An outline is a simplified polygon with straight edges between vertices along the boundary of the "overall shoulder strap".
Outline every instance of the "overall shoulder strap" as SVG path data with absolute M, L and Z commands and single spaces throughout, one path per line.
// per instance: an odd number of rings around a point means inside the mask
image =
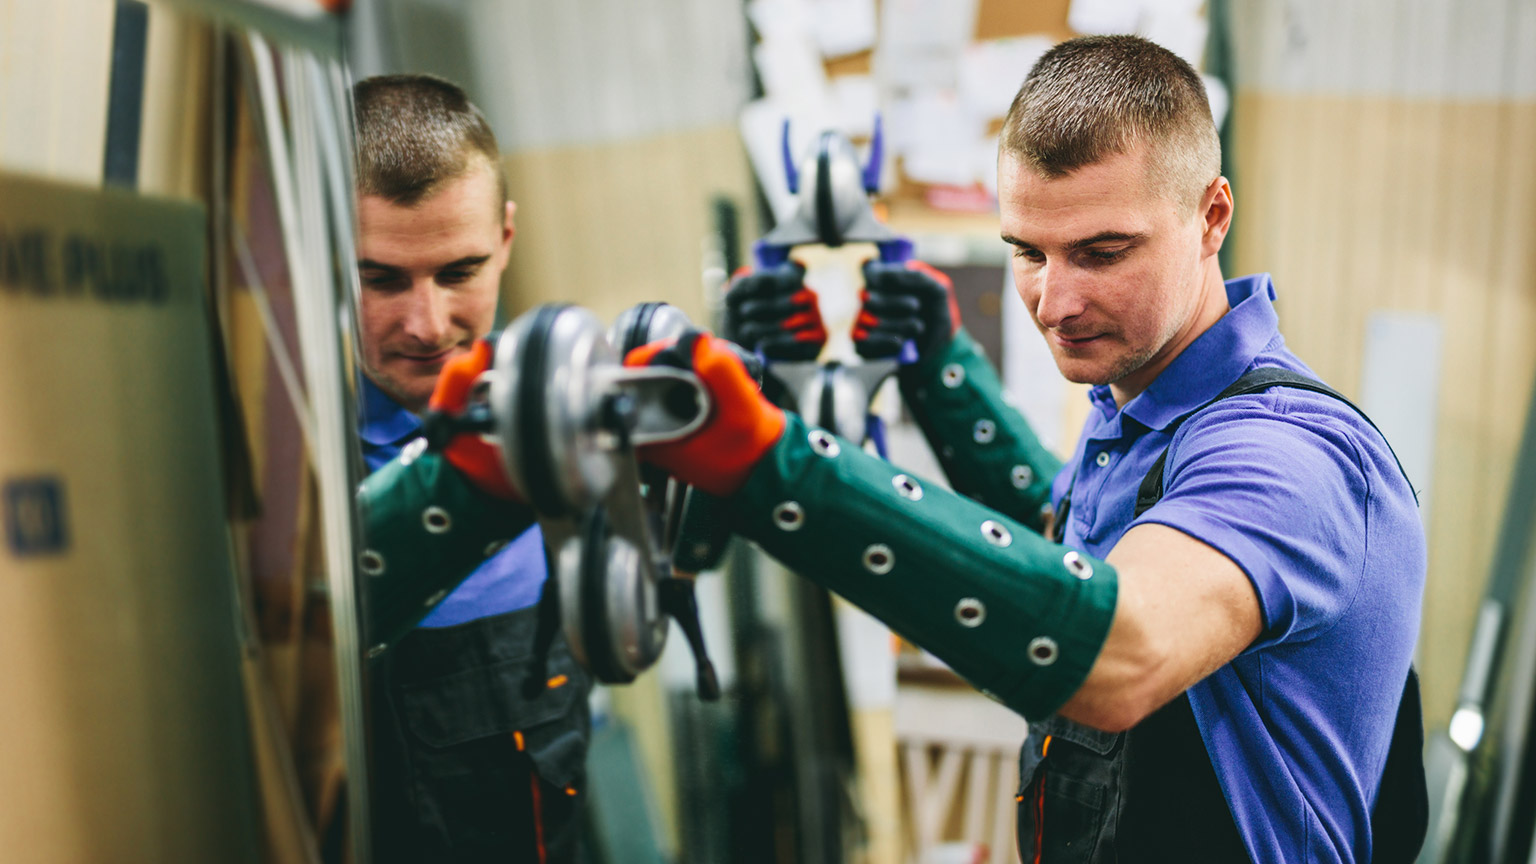
M 1210 400 L 1178 418 L 1168 428 L 1170 436 L 1186 421 L 1217 402 L 1236 396 L 1261 392 L 1275 386 L 1282 386 L 1311 391 L 1327 395 L 1347 405 L 1380 433 L 1372 420 L 1346 397 L 1326 384 L 1304 375 L 1281 368 L 1265 367 L 1250 370 Z M 1166 447 L 1143 479 L 1138 490 L 1134 516 L 1139 517 L 1159 501 L 1163 494 L 1163 478 L 1168 451 Z M 1397 466 L 1402 471 L 1400 461 Z

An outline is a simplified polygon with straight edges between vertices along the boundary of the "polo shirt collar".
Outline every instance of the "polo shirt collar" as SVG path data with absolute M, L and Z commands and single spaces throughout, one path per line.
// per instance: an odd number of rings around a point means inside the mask
M 420 419 L 394 400 L 365 374 L 360 376 L 361 405 L 359 412 L 359 436 L 369 444 L 379 446 L 394 444 L 414 435 L 421 427 Z
M 1217 395 L 1246 371 L 1260 353 L 1278 338 L 1278 317 L 1272 305 L 1276 295 L 1270 274 L 1263 273 L 1227 280 L 1225 284 L 1230 310 L 1182 351 L 1145 390 L 1124 406 L 1123 414 L 1150 429 L 1163 429 L 1180 417 L 1198 408 Z M 1103 409 L 1106 400 L 1113 406 L 1113 398 L 1107 385 L 1093 388 L 1092 400 Z

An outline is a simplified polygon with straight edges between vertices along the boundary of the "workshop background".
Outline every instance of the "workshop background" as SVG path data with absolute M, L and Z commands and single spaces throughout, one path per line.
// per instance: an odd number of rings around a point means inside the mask
M 497 132 L 520 227 L 502 292 L 502 320 L 551 299 L 586 305 L 606 321 L 641 300 L 668 300 L 699 321 L 716 321 L 726 277 L 789 206 L 778 141 L 786 117 L 797 154 L 826 127 L 867 146 L 878 113 L 887 149 L 879 212 L 930 261 L 955 275 L 967 324 L 1001 367 L 1009 387 L 1052 447 L 1069 448 L 1088 408 L 1080 388 L 1061 382 L 1011 289 L 995 214 L 995 141 L 1002 114 L 1031 62 L 1054 41 L 1081 33 L 1139 32 L 1181 53 L 1206 74 L 1237 204 L 1225 272 L 1274 274 L 1282 331 L 1297 354 L 1379 422 L 1419 491 L 1431 556 L 1419 651 L 1435 819 L 1422 861 L 1528 861 L 1536 815 L 1536 750 L 1531 743 L 1536 634 L 1530 541 L 1536 510 L 1536 5 L 1526 0 L 1029 0 L 157 0 L 0 0 L 0 486 L 6 527 L 0 574 L 0 859 L 7 861 L 366 861 L 361 659 L 352 576 L 345 382 L 351 366 L 348 205 L 331 184 L 346 176 L 346 83 L 382 71 L 432 71 L 463 84 Z M 1024 724 L 856 610 L 809 587 L 742 545 L 698 589 L 728 698 L 699 703 L 678 638 L 658 671 L 595 696 L 590 853 L 594 862 L 862 862 L 882 864 L 1013 861 L 1014 760 Z M 831 330 L 844 333 L 856 307 L 857 249 L 811 256 Z M 38 250 L 55 239 L 99 246 L 97 269 L 49 274 Z M 925 473 L 937 468 L 892 405 L 894 461 Z M 152 248 L 157 270 L 128 261 Z

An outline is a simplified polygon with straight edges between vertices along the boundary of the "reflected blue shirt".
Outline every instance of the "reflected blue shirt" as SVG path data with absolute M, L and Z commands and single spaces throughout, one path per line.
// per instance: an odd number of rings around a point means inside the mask
M 540 529 L 534 525 L 481 565 L 419 623 L 420 627 L 439 628 L 452 626 L 529 607 L 537 602 L 547 575 L 546 559 Z M 370 473 L 395 458 L 403 447 L 421 434 L 421 423 L 418 417 L 393 400 L 366 376 L 361 376 L 362 403 L 359 414 L 359 430 L 364 458 Z
M 1273 305 L 1274 287 L 1267 273 L 1226 282 L 1231 311 L 1183 351 L 1143 392 L 1119 408 L 1106 385 L 1090 390 L 1090 414 L 1076 449 L 1053 484 L 1053 504 L 1073 487 L 1063 542 L 1103 558 L 1134 523 L 1165 524 L 1214 547 L 1240 566 L 1254 587 L 1262 611 L 1262 633 L 1244 652 L 1187 691 L 1195 718 L 1239 831 L 1254 861 L 1350 862 L 1371 860 L 1370 819 L 1419 625 L 1426 561 L 1425 542 L 1414 495 L 1383 438 L 1351 407 L 1326 395 L 1285 387 L 1223 400 L 1168 434 L 1172 422 L 1213 398 L 1250 368 L 1279 367 L 1317 378 L 1284 344 Z M 1133 517 L 1139 483 L 1171 441 L 1162 500 L 1137 519 Z

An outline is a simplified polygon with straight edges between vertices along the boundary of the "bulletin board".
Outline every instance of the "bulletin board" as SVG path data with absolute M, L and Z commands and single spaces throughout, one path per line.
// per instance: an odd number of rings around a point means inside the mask
M 1056 42 L 1081 34 L 1133 33 L 1154 39 L 1200 67 L 1207 33 L 1204 3 L 1198 0 L 755 0 L 747 8 L 758 38 L 752 54 L 765 95 L 743 112 L 742 131 L 759 180 L 775 214 L 788 207 L 782 167 L 781 125 L 786 118 L 792 127 L 791 152 L 802 153 L 814 129 L 837 128 L 867 149 L 877 111 L 881 120 L 885 153 L 881 199 L 894 221 L 925 231 L 995 232 L 996 139 L 1011 100 L 1032 64 Z

